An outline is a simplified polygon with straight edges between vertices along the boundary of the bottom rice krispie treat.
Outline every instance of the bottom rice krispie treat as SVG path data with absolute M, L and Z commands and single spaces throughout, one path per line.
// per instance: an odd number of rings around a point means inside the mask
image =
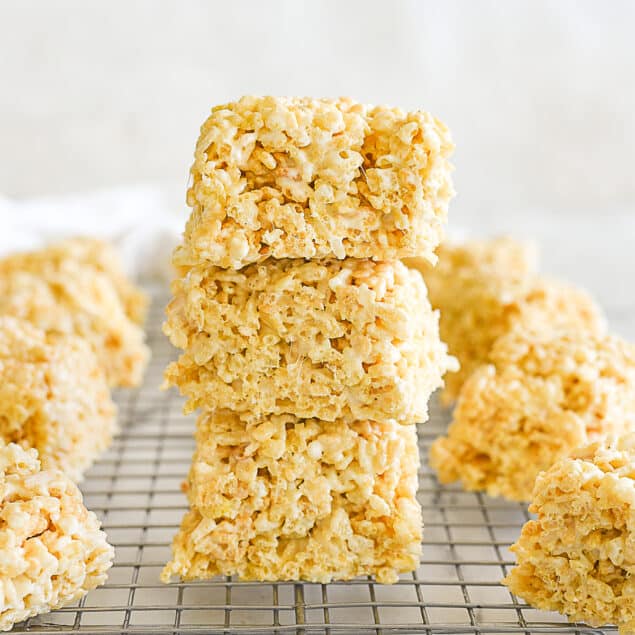
M 635 427 L 635 347 L 614 336 L 594 336 L 577 333 L 538 333 L 519 329 L 498 340 L 490 355 L 490 364 L 478 368 L 463 386 L 447 435 L 436 440 L 430 449 L 430 462 L 442 484 L 460 480 L 467 490 L 483 490 L 492 495 L 520 501 L 530 500 L 536 475 L 578 447 L 613 434 L 620 434 Z
M 571 285 L 536 275 L 536 253 L 531 245 L 505 237 L 493 239 L 468 241 L 462 244 L 442 244 L 437 251 L 440 262 L 434 268 L 421 259 L 407 259 L 405 264 L 420 270 L 427 285 L 432 306 L 440 311 L 440 334 L 451 355 L 457 357 L 461 366 L 459 372 L 446 374 L 442 400 L 446 405 L 455 401 L 463 384 L 477 366 L 486 362 L 492 346 L 497 338 L 520 326 L 534 327 L 539 324 L 566 329 L 602 333 L 605 329 L 605 322 L 601 311 L 589 294 Z
M 381 583 L 395 583 L 398 573 L 414 570 L 419 562 L 422 534 L 421 510 L 416 498 L 419 459 L 415 426 L 363 421 L 350 424 L 296 418 L 290 415 L 279 415 L 248 423 L 232 412 L 222 411 L 201 416 L 197 425 L 197 446 L 188 480 L 188 497 L 191 505 L 173 542 L 173 557 L 161 575 L 166 583 L 173 574 L 185 579 L 204 579 L 219 575 L 237 575 L 246 580 L 305 580 L 325 583 L 335 579 L 348 579 L 361 575 L 373 575 Z
M 635 634 L 635 438 L 631 435 L 606 445 L 594 444 L 578 451 L 570 458 L 563 458 L 537 478 L 531 510 L 538 518 L 525 523 L 519 540 L 510 548 L 517 556 L 517 565 L 503 581 L 513 593 L 540 609 L 560 611 L 574 621 L 584 621 L 595 627 L 616 624 L 622 635 Z
M 89 591 L 104 583 L 113 560 L 114 553 L 95 515 L 86 509 L 77 486 L 59 470 L 41 470 L 36 451 L 32 449 L 27 451 L 15 444 L 6 445 L 0 440 L 0 630 L 9 630 L 16 623 L 38 614 L 44 613 L 76 601 Z
M 24 321 L 8 317 L 0 317 L 0 439 L 37 449 L 44 466 L 59 468 L 74 480 L 80 480 L 83 473 L 110 444 L 116 428 L 116 411 L 104 373 L 89 345 L 83 340 L 75 336 L 43 332 Z

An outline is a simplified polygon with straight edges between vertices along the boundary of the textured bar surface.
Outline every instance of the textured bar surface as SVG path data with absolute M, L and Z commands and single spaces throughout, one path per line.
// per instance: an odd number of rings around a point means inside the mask
M 539 334 L 519 330 L 499 339 L 490 353 L 491 364 L 480 367 L 464 384 L 447 435 L 436 440 L 431 447 L 430 462 L 443 484 L 459 480 L 467 490 L 483 490 L 494 496 L 503 496 L 512 500 L 530 500 L 536 475 L 576 448 L 615 434 L 622 434 L 635 428 L 635 347 L 614 336 L 596 337 L 585 334 Z
M 77 482 L 83 473 L 110 444 L 116 428 L 115 417 L 116 412 L 104 373 L 89 345 L 79 337 L 44 332 L 23 321 L 7 317 L 0 317 L 0 439 L 36 449 L 45 467 L 59 468 Z
M 0 275 L 15 271 L 26 271 L 37 274 L 59 270 L 67 262 L 75 263 L 105 274 L 113 285 L 129 318 L 140 325 L 144 323 L 149 302 L 149 296 L 129 280 L 125 274 L 122 263 L 114 247 L 108 243 L 95 238 L 77 237 L 55 243 L 36 251 L 14 253 L 0 260 Z
M 607 447 L 596 444 L 577 451 L 573 457 L 561 460 L 538 478 L 530 511 L 537 514 L 537 519 L 525 523 L 520 539 L 510 549 L 517 555 L 518 564 L 504 581 L 511 591 L 538 608 L 562 612 L 572 620 L 583 620 L 594 626 L 617 624 L 622 635 L 635 633 L 635 437 L 631 436 L 614 442 Z
M 373 574 L 379 582 L 395 582 L 399 573 L 413 570 L 419 562 L 422 526 L 420 506 L 416 499 L 419 460 L 415 426 L 360 421 L 352 424 L 298 419 L 287 414 L 256 421 L 241 421 L 236 414 L 225 411 L 200 417 L 197 427 L 197 446 L 188 480 L 188 497 L 191 506 L 173 543 L 173 558 L 161 576 L 166 582 L 173 574 L 188 579 L 236 574 L 249 580 L 305 580 L 321 582 Z
M 89 342 L 105 371 L 109 384 L 115 386 L 134 386 L 140 383 L 146 366 L 149 352 L 144 342 L 145 337 L 142 329 L 128 318 L 113 285 L 105 274 L 69 260 L 52 269 L 47 268 L 39 273 L 12 269 L 0 274 L 0 314 L 25 319 L 43 330 L 78 335 Z
M 444 244 L 437 251 L 439 262 L 435 267 L 430 267 L 421 259 L 407 259 L 406 264 L 419 270 L 426 281 L 432 306 L 441 311 L 440 330 L 442 340 L 448 344 L 449 352 L 460 360 L 460 372 L 447 374 L 443 400 L 448 405 L 458 398 L 460 388 L 476 367 L 486 362 L 494 341 L 515 326 L 536 327 L 540 325 L 600 333 L 605 329 L 605 322 L 600 309 L 587 292 L 570 285 L 536 275 L 536 254 L 531 245 L 506 238 L 470 241 L 462 244 Z
M 237 268 L 269 258 L 358 258 L 391 259 L 417 255 L 434 260 L 433 251 L 442 238 L 449 200 L 453 195 L 448 158 L 454 148 L 446 126 L 427 112 L 405 112 L 396 108 L 366 106 L 347 99 L 244 97 L 240 101 L 215 107 L 201 129 L 191 173 L 192 183 L 187 197 L 192 213 L 185 230 L 184 244 L 175 251 L 174 264 L 187 268 L 205 260 L 220 267 Z
M 377 263 L 369 260 L 316 261 L 272 260 L 235 271 L 206 266 L 195 267 L 172 287 L 175 297 L 168 307 L 165 331 L 174 345 L 185 350 L 179 360 L 168 367 L 165 378 L 189 398 L 189 409 L 200 407 L 210 410 L 222 408 L 258 415 L 289 413 L 299 417 L 313 417 L 325 420 L 393 420 L 408 424 L 427 420 L 429 396 L 442 384 L 442 376 L 454 363 L 439 339 L 437 314 L 431 309 L 421 277 L 398 261 Z
M 58 470 L 41 470 L 35 449 L 26 451 L 15 444 L 0 443 L 0 630 L 8 630 L 17 622 L 71 603 L 106 581 L 106 571 L 111 567 L 114 553 L 95 515 L 84 507 L 81 494 L 74 483 Z

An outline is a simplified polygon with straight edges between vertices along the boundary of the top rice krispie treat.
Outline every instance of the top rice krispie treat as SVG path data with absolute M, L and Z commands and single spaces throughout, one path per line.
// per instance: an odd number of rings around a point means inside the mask
M 467 490 L 483 490 L 492 495 L 522 501 L 530 499 L 537 474 L 581 445 L 635 429 L 635 347 L 614 336 L 599 337 L 581 333 L 538 333 L 522 330 L 513 332 L 498 340 L 490 354 L 490 364 L 479 367 L 463 386 L 447 435 L 436 440 L 430 449 L 430 463 L 443 484 L 459 480 Z
M 14 624 L 30 617 L 56 609 L 76 601 L 88 592 L 105 582 L 114 557 L 114 550 L 107 542 L 96 516 L 83 505 L 81 493 L 69 477 L 56 470 L 41 470 L 35 449 L 26 451 L 16 444 L 5 444 L 0 442 L 0 630 L 10 630 Z
M 434 250 L 442 238 L 449 200 L 453 195 L 448 158 L 454 148 L 447 127 L 427 112 L 361 105 L 349 99 L 243 97 L 238 102 L 217 106 L 202 127 L 191 172 L 192 183 L 186 200 L 193 210 L 186 227 L 184 242 L 174 253 L 174 265 L 187 268 L 205 261 L 220 267 L 237 268 L 269 258 L 359 258 L 390 259 L 419 255 L 434 261 Z
M 373 575 L 381 583 L 396 582 L 399 573 L 417 568 L 421 550 L 422 529 L 421 510 L 416 498 L 419 460 L 416 427 L 368 421 L 328 422 L 285 415 L 243 420 L 235 412 L 219 411 L 200 416 L 196 436 L 197 445 L 188 479 L 188 496 L 192 509 L 186 515 L 173 544 L 173 558 L 161 575 L 166 583 L 173 574 L 186 579 L 204 579 L 220 575 L 235 575 L 251 580 L 305 580 L 325 583 L 335 579 L 347 579 L 362 575 Z
M 45 248 L 36 251 L 15 253 L 0 260 L 0 276 L 13 271 L 26 271 L 37 274 L 58 270 L 68 261 L 84 265 L 104 274 L 110 279 L 120 299 L 129 318 L 140 325 L 145 321 L 149 299 L 147 295 L 130 281 L 125 274 L 118 254 L 112 245 L 99 239 L 84 237 L 76 237 L 52 244 Z
M 145 337 L 142 329 L 128 318 L 112 284 L 106 275 L 69 260 L 52 269 L 46 268 L 38 274 L 28 271 L 10 270 L 0 274 L 0 314 L 25 319 L 44 331 L 79 335 L 90 344 L 105 372 L 108 381 L 111 386 L 132 386 L 140 384 L 149 354 L 144 342 Z
M 536 252 L 530 245 L 517 242 L 507 237 L 482 241 L 470 241 L 463 244 L 444 244 L 438 249 L 439 263 L 434 267 L 427 266 L 421 259 L 409 259 L 405 263 L 418 269 L 426 281 L 432 306 L 440 310 L 440 331 L 442 340 L 448 344 L 449 352 L 458 358 L 461 367 L 459 372 L 447 374 L 442 399 L 445 404 L 453 402 L 458 396 L 461 386 L 477 366 L 487 362 L 489 352 L 496 339 L 515 327 L 539 328 L 541 326 L 602 333 L 606 326 L 600 309 L 586 292 L 564 283 L 536 276 Z
M 75 336 L 43 332 L 27 322 L 8 317 L 0 317 L 0 439 L 37 449 L 44 466 L 59 468 L 77 482 L 100 453 L 109 446 L 116 428 L 115 409 L 104 373 L 88 343 Z
M 390 419 L 409 424 L 427 420 L 430 393 L 440 386 L 446 369 L 455 367 L 455 360 L 449 357 L 438 333 L 438 315 L 431 309 L 422 277 L 398 261 L 382 262 L 356 259 L 317 261 L 271 259 L 236 271 L 205 265 L 194 267 L 186 277 L 173 284 L 175 297 L 168 307 L 164 331 L 175 345 L 186 352 L 166 370 L 167 383 L 177 385 L 188 400 L 188 410 L 226 408 L 254 415 L 290 413 L 300 417 L 314 417 L 326 420 Z
M 519 539 L 510 549 L 516 554 L 518 564 L 503 581 L 511 591 L 537 608 L 558 611 L 566 615 L 573 621 L 583 621 L 595 627 L 616 624 L 622 635 L 635 634 L 635 438 L 631 435 L 604 445 L 595 444 L 577 451 L 571 458 L 564 458 L 538 477 L 530 510 L 537 518 L 526 523 Z

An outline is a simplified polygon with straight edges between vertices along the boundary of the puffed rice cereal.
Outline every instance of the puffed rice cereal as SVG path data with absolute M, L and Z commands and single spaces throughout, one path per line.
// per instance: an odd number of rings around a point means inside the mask
M 614 336 L 596 336 L 580 333 L 537 333 L 519 329 L 498 340 L 490 353 L 490 364 L 479 367 L 463 386 L 447 435 L 436 440 L 430 449 L 430 462 L 442 484 L 460 480 L 466 490 L 483 490 L 492 495 L 520 501 L 530 500 L 537 474 L 580 446 L 635 428 L 635 347 Z
M 129 318 L 140 325 L 145 322 L 149 300 L 147 294 L 133 284 L 125 275 L 119 255 L 111 244 L 95 238 L 83 237 L 76 237 L 55 243 L 36 251 L 15 253 L 0 260 L 0 276 L 10 271 L 28 271 L 37 275 L 49 270 L 57 271 L 64 262 L 69 260 L 91 268 L 104 274 L 110 279 L 120 299 Z
M 503 581 L 513 593 L 540 609 L 560 611 L 573 621 L 583 621 L 595 627 L 616 624 L 621 635 L 635 634 L 635 438 L 631 435 L 606 445 L 594 444 L 578 451 L 570 458 L 563 458 L 537 478 L 531 510 L 538 518 L 525 523 L 519 540 L 510 548 L 516 555 L 518 564 Z
M 164 331 L 175 345 L 186 352 L 166 369 L 166 379 L 189 398 L 187 410 L 227 408 L 256 416 L 287 413 L 300 417 L 327 420 L 393 420 L 408 424 L 427 420 L 429 396 L 442 382 L 443 373 L 457 364 L 439 338 L 437 313 L 432 311 L 421 277 L 398 261 L 380 262 L 353 259 L 324 261 L 271 260 L 235 271 L 204 265 L 193 267 L 187 276 L 173 284 L 174 298 L 168 307 Z
M 142 329 L 127 318 L 115 289 L 106 275 L 77 263 L 67 260 L 51 270 L 47 268 L 38 274 L 27 271 L 11 270 L 0 274 L 0 316 L 7 315 L 26 320 L 42 330 L 79 335 L 89 342 L 106 373 L 107 380 L 111 386 L 134 386 L 140 383 L 150 353 L 144 342 L 145 337 Z
M 284 415 L 257 420 L 243 420 L 235 413 L 223 411 L 201 415 L 197 427 L 197 446 L 189 475 L 187 492 L 191 506 L 173 543 L 173 558 L 163 570 L 162 580 L 167 583 L 174 574 L 184 579 L 205 579 L 220 575 L 238 575 L 245 580 L 305 580 L 325 583 L 335 579 L 347 579 L 361 575 L 372 575 L 382 583 L 396 582 L 398 573 L 413 570 L 419 563 L 422 533 L 421 510 L 416 498 L 419 459 L 415 426 L 359 421 L 353 423 L 327 422 Z
M 41 470 L 35 449 L 26 450 L 15 444 L 5 444 L 0 440 L 0 630 L 10 630 L 13 625 L 30 617 L 62 607 L 75 601 L 107 580 L 107 571 L 112 565 L 114 553 L 95 515 L 84 507 L 81 494 L 69 477 L 57 470 Z
M 490 350 L 495 340 L 516 326 L 538 328 L 539 324 L 551 327 L 600 333 L 606 329 L 601 310 L 585 291 L 561 282 L 540 277 L 535 273 L 537 257 L 533 246 L 505 238 L 471 241 L 461 244 L 444 244 L 437 250 L 439 261 L 435 268 L 426 265 L 422 259 L 407 260 L 406 264 L 417 268 L 422 274 L 428 287 L 431 305 L 440 311 L 440 327 L 441 339 L 448 344 L 449 352 L 459 360 L 461 370 L 447 375 L 441 401 L 447 405 L 455 401 L 464 382 L 478 366 L 486 362 Z
M 442 238 L 449 200 L 453 195 L 448 158 L 454 148 L 446 125 L 425 111 L 405 112 L 396 108 L 368 106 L 346 99 L 250 97 L 215 107 L 201 129 L 196 148 L 187 200 L 192 212 L 185 231 L 184 242 L 174 253 L 174 265 L 186 268 L 207 261 L 219 267 L 236 268 L 268 258 L 359 258 L 390 259 L 419 255 L 434 261 L 434 250 Z
M 84 471 L 90 467 L 98 455 L 109 446 L 116 428 L 115 417 L 116 410 L 102 369 L 89 345 L 79 337 L 44 332 L 23 321 L 8 317 L 0 317 L 0 439 L 37 449 L 44 466 L 58 468 L 76 481 L 80 480 Z

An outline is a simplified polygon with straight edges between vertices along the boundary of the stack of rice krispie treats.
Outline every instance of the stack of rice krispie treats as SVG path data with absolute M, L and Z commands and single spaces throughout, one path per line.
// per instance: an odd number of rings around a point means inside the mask
M 183 354 L 166 370 L 166 379 L 187 397 L 186 411 L 199 410 L 195 452 L 186 485 L 190 508 L 173 543 L 173 557 L 161 575 L 166 582 L 174 575 L 187 579 L 237 574 L 245 579 L 326 581 L 370 574 L 385 583 L 418 566 L 422 533 L 421 511 L 416 499 L 419 460 L 415 424 L 426 420 L 428 399 L 454 364 L 439 336 L 437 313 L 431 308 L 421 275 L 400 262 L 399 258 L 418 255 L 434 263 L 452 193 L 448 158 L 453 148 L 447 128 L 428 113 L 362 105 L 351 101 L 246 97 L 235 103 L 216 107 L 200 130 L 188 199 L 192 212 L 173 260 L 177 273 L 164 331 Z

